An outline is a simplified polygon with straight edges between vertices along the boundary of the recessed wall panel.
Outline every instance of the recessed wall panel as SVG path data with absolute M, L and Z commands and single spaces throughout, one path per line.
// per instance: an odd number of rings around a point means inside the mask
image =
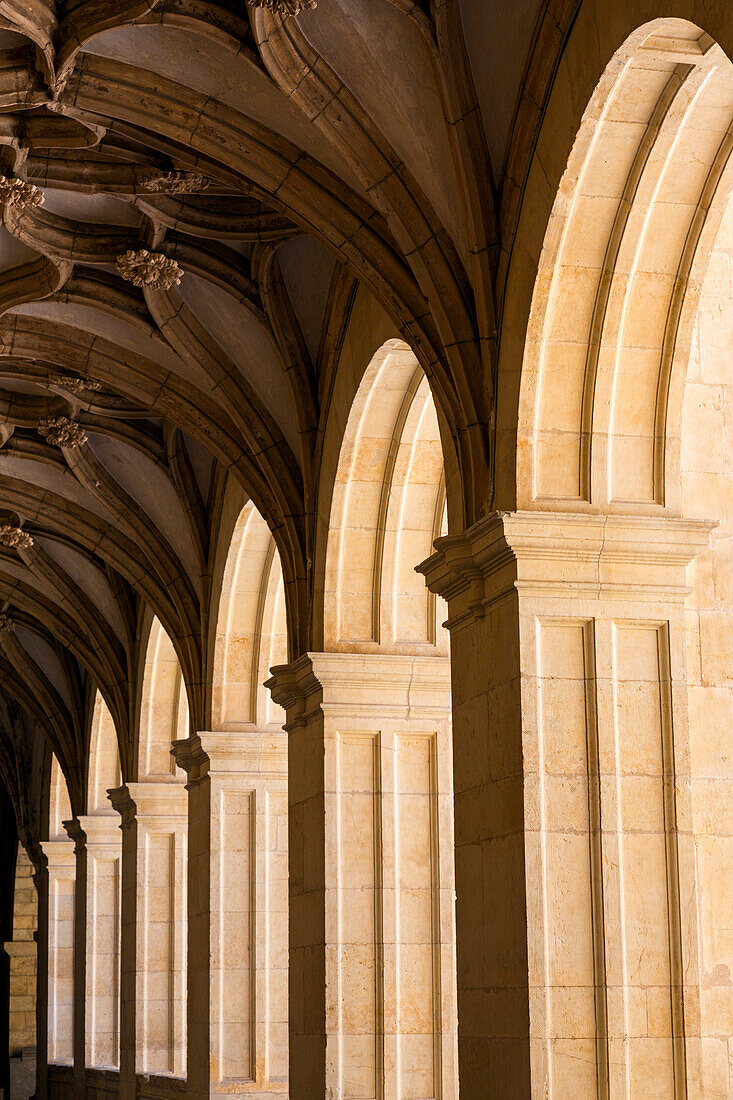
M 175 886 L 175 835 L 171 833 L 147 833 L 145 839 L 145 902 L 144 906 L 142 995 L 140 1002 L 143 1018 L 141 1057 L 144 1072 L 174 1073 L 175 1020 L 174 1007 Z
M 539 842 L 542 871 L 541 904 L 544 928 L 544 959 L 536 964 L 545 970 L 546 992 L 541 1014 L 544 1019 L 549 1070 L 548 1096 L 606 1097 L 606 1039 L 600 835 L 600 815 L 593 623 L 585 621 L 543 619 L 537 622 L 538 700 L 537 704 L 540 836 Z
M 222 790 L 219 803 L 221 847 L 219 885 L 222 894 L 219 907 L 220 921 L 219 934 L 222 971 L 218 976 L 221 1079 L 234 1078 L 244 1080 L 253 1080 L 254 961 L 253 942 L 254 926 L 253 877 L 254 811 L 254 791 Z
M 642 1094 L 650 1100 L 684 1096 L 683 1048 L 675 1042 L 673 1020 L 680 1017 L 681 967 L 679 933 L 679 894 L 676 869 L 676 846 L 674 812 L 674 775 L 667 630 L 662 624 L 643 623 L 615 623 L 613 634 L 615 728 L 618 769 L 623 972 L 625 979 L 625 1020 L 628 1038 L 627 1068 L 631 1095 Z
M 89 1065 L 98 1068 L 115 1068 L 118 1064 L 119 1050 L 120 924 L 120 857 L 101 857 L 90 852 L 88 866 L 87 926 L 88 932 L 86 986 L 87 993 L 86 1022 L 89 1038 Z
M 396 977 L 398 1042 L 398 1078 L 400 1100 L 425 1100 L 440 1097 L 435 1085 L 440 1078 L 439 1065 L 440 1048 L 438 1043 L 440 982 L 437 880 L 437 828 L 435 735 L 418 735 L 395 736 L 397 789 L 396 794 L 397 813 L 396 836 L 397 916 Z
M 380 901 L 381 835 L 379 815 L 379 738 L 377 734 L 339 734 L 339 893 L 338 902 L 341 933 L 339 956 L 341 1025 L 341 1078 L 344 1100 L 382 1100 L 382 1047 L 379 1022 L 382 1018 Z

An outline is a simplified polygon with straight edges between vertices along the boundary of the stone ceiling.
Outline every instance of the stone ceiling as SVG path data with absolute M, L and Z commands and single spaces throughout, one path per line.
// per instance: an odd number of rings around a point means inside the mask
M 513 163 L 508 143 L 537 16 L 538 0 L 489 5 L 473 0 L 332 0 L 247 3 L 243 0 L 6 0 L 0 6 L 0 670 L 3 700 L 0 769 L 18 804 L 33 802 L 34 727 L 62 762 L 75 810 L 82 807 L 90 698 L 98 685 L 121 733 L 123 772 L 131 766 L 137 676 L 148 614 L 157 614 L 174 643 L 188 688 L 194 729 L 206 723 L 205 682 L 214 536 L 226 480 L 235 477 L 275 532 L 286 584 L 292 654 L 309 646 L 313 613 L 312 571 L 326 418 L 343 336 L 357 289 L 364 287 L 415 351 L 436 393 L 448 462 L 461 486 L 463 524 L 485 510 L 490 484 L 492 286 L 500 260 L 497 225 L 513 216 L 496 181 Z M 512 53 L 492 66 L 476 45 L 498 43 L 495 19 L 512 30 Z M 569 19 L 575 4 L 557 2 L 552 28 Z

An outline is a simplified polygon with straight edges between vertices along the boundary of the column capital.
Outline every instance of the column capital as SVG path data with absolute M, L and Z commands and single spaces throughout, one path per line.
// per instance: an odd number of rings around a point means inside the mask
M 85 849 L 87 841 L 87 836 L 81 823 L 80 819 L 75 817 L 69 820 L 63 821 L 62 824 L 74 846 L 75 855 L 79 855 Z
M 200 731 L 189 738 L 173 742 L 171 752 L 180 768 L 186 771 L 189 784 L 197 782 L 210 774 L 241 775 L 251 777 L 285 777 L 287 773 L 287 739 L 284 729 L 261 731 Z
M 122 819 L 121 828 L 129 826 L 141 816 L 166 818 L 184 816 L 187 812 L 187 796 L 185 787 L 178 783 L 143 783 L 124 784 L 107 792 L 109 800 Z
M 47 867 L 50 872 L 68 867 L 74 870 L 76 857 L 75 852 L 75 845 L 67 838 L 45 841 L 41 841 L 40 845 L 47 861 Z
M 303 722 L 319 708 L 337 712 L 342 710 L 352 716 L 372 713 L 376 705 L 385 716 L 410 718 L 417 711 L 439 717 L 450 713 L 450 658 L 383 654 L 329 653 L 307 653 L 288 665 L 276 666 L 271 670 L 272 676 L 266 683 L 275 701 L 286 709 L 289 721 L 284 728 L 290 729 L 294 722 Z
M 38 946 L 36 940 L 12 940 L 4 942 L 3 947 L 8 957 L 13 958 L 37 957 Z
M 80 831 L 84 833 L 87 846 L 101 844 L 107 844 L 118 845 L 121 840 L 120 831 L 121 827 L 118 815 L 111 808 L 108 812 L 97 814 L 79 816 L 76 820 Z
M 32 871 L 32 876 L 35 884 L 38 885 L 38 876 L 42 874 L 47 868 L 47 858 L 43 850 L 42 844 L 35 836 L 30 837 L 26 834 L 25 838 L 19 836 L 19 840 L 27 855 L 31 863 Z
M 483 615 L 486 607 L 512 590 L 525 588 L 549 595 L 642 595 L 646 598 L 681 601 L 689 594 L 685 569 L 706 546 L 716 523 L 665 516 L 603 515 L 531 511 L 493 512 L 464 532 L 436 539 L 436 553 L 419 565 L 416 570 L 425 576 L 429 589 L 451 601 L 450 627 Z

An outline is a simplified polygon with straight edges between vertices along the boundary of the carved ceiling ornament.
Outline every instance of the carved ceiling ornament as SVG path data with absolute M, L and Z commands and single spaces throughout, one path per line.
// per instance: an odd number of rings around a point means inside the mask
M 23 180 L 17 178 L 0 175 L 0 201 L 4 206 L 13 207 L 22 210 L 42 205 L 45 199 L 44 193 L 34 185 Z
M 137 250 L 129 250 L 118 257 L 116 264 L 118 272 L 124 279 L 141 288 L 167 289 L 180 283 L 184 271 L 177 262 L 161 253 L 151 252 L 146 249 Z
M 258 8 L 264 8 L 274 13 L 287 17 L 298 15 L 302 11 L 312 9 L 317 6 L 317 0 L 249 0 L 252 6 Z
M 78 393 L 86 391 L 99 391 L 102 387 L 100 382 L 74 376 L 66 376 L 62 374 L 51 374 L 48 379 L 48 383 L 65 389 L 71 393 Z
M 0 526 L 0 545 L 25 550 L 29 549 L 34 545 L 34 541 L 30 533 L 19 527 L 7 524 L 4 524 Z
M 0 636 L 6 635 L 12 632 L 15 626 L 13 619 L 6 613 L 0 613 Z
M 147 191 L 154 193 L 175 194 L 188 194 L 197 193 L 208 189 L 210 182 L 207 178 L 199 174 L 174 171 L 152 173 L 142 176 L 140 181 L 143 188 Z
M 86 442 L 87 436 L 82 426 L 76 421 L 66 416 L 61 415 L 46 418 L 38 422 L 38 431 L 46 440 L 51 445 L 74 448 Z

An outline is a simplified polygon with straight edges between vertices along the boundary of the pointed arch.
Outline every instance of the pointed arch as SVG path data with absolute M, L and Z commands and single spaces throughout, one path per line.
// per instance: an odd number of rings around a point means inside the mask
M 333 491 L 325 573 L 324 624 L 325 647 L 330 650 L 448 654 L 447 634 L 436 618 L 436 597 L 428 591 L 414 567 L 432 552 L 433 541 L 443 530 L 446 499 L 444 464 L 438 417 L 426 376 L 406 343 L 391 338 L 374 354 L 364 374 L 346 424 Z
M 287 658 L 287 633 L 285 595 L 280 559 L 273 535 L 253 503 L 249 500 L 242 508 L 235 523 L 224 566 L 219 600 L 212 668 L 212 728 L 224 732 L 233 732 L 273 725 L 281 728 L 283 719 L 282 709 L 272 701 L 269 690 L 264 687 L 272 665 L 283 663 Z
M 154 617 L 149 636 L 144 667 L 140 715 L 138 757 L 138 781 L 183 781 L 183 773 L 176 766 L 171 753 L 172 742 L 187 737 L 189 732 L 189 711 L 187 694 L 180 664 L 170 637 L 158 619 Z
M 63 822 L 71 819 L 72 815 L 70 799 L 66 780 L 56 755 L 52 754 L 50 773 L 49 813 L 48 834 L 49 841 L 59 839 L 67 841 L 68 837 L 63 825 Z
M 733 185 L 733 65 L 711 36 L 693 22 L 661 17 L 633 30 L 608 62 L 582 116 L 567 162 L 560 172 L 532 279 L 531 305 L 520 344 L 522 302 L 540 221 L 528 213 L 533 206 L 548 207 L 546 152 L 554 128 L 567 125 L 566 105 L 551 100 L 530 173 L 506 300 L 499 379 L 497 461 L 499 506 L 601 512 L 680 513 L 680 408 L 699 291 L 717 229 Z M 579 22 L 569 48 L 572 53 L 587 27 Z M 552 168 L 561 144 L 555 134 Z M 521 370 L 514 369 L 521 348 Z
M 117 735 L 113 718 L 100 692 L 95 695 L 91 729 L 88 776 L 87 801 L 87 814 L 114 813 L 107 797 L 107 790 L 121 785 L 121 771 Z

